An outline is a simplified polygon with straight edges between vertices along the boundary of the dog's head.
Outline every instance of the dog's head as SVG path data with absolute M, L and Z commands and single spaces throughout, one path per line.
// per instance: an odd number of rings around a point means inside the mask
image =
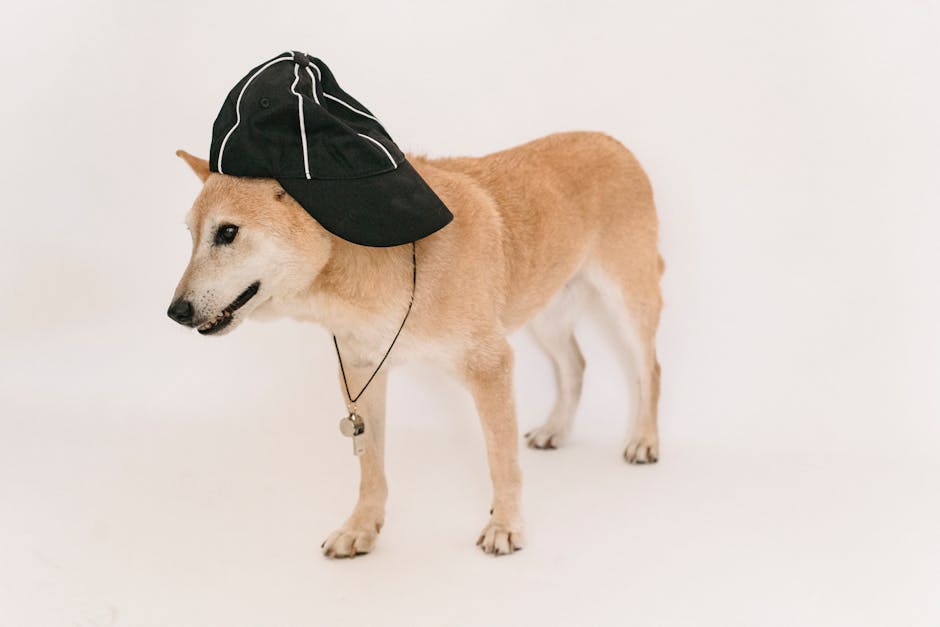
M 196 329 L 203 335 L 227 333 L 264 304 L 281 299 L 288 299 L 305 291 L 330 257 L 331 243 L 329 234 L 272 179 L 255 179 L 211 173 L 208 162 L 178 150 L 177 155 L 184 159 L 203 182 L 203 187 L 186 219 L 193 243 L 192 256 L 176 290 L 167 314 L 176 322 Z

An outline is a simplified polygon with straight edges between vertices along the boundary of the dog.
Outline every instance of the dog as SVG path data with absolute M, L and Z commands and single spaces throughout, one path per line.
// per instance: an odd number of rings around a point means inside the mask
M 617 140 L 597 132 L 571 132 L 552 135 L 483 157 L 431 158 L 409 154 L 409 161 L 453 213 L 453 223 L 415 243 L 417 279 L 412 311 L 388 360 L 356 405 L 366 425 L 359 499 L 350 517 L 322 543 L 327 557 L 350 557 L 372 551 L 384 522 L 387 486 L 383 468 L 387 367 L 416 358 L 430 359 L 462 382 L 473 395 L 484 433 L 493 490 L 491 516 L 476 542 L 487 554 L 507 555 L 525 546 L 520 504 L 521 479 L 518 458 L 518 431 L 512 383 L 513 354 L 506 335 L 526 325 L 554 364 L 558 397 L 547 421 L 524 436 L 530 448 L 552 449 L 562 444 L 570 431 L 581 392 L 585 363 L 573 330 L 587 298 L 595 294 L 616 325 L 618 342 L 632 358 L 638 383 L 639 409 L 623 453 L 628 463 L 655 463 L 659 457 L 657 414 L 661 375 L 654 342 L 662 306 L 660 283 L 664 265 L 658 250 L 658 222 L 651 186 L 637 158 Z M 224 335 L 248 318 L 290 317 L 322 324 L 335 335 L 342 349 L 350 391 L 361 389 L 376 368 L 399 327 L 412 295 L 412 245 L 377 248 L 355 245 L 328 232 L 272 179 L 237 177 L 211 172 L 208 161 L 177 151 L 204 184 L 186 220 L 193 239 L 193 254 L 176 290 L 170 316 L 204 335 Z

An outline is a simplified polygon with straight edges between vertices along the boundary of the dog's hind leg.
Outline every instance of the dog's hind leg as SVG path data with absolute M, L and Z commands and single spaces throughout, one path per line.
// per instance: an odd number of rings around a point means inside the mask
M 605 310 L 613 324 L 620 346 L 637 380 L 638 401 L 632 431 L 627 441 L 623 454 L 628 462 L 637 464 L 654 463 L 659 460 L 658 406 L 660 387 L 660 369 L 655 348 L 655 337 L 661 309 L 661 298 L 658 285 L 659 276 L 662 266 L 657 254 L 656 263 L 658 267 L 626 281 L 616 279 L 604 272 L 596 272 L 591 279 L 596 286 Z
M 464 380 L 474 399 L 483 429 L 493 489 L 493 499 L 490 519 L 476 542 L 487 553 L 498 555 L 512 553 L 524 545 L 520 508 L 521 472 L 518 462 L 518 431 L 512 385 L 513 352 L 504 337 L 493 337 L 476 342 L 475 350 L 466 357 L 463 372 Z
M 349 557 L 370 552 L 374 547 L 378 535 L 384 523 L 384 516 L 387 497 L 387 484 L 384 469 L 384 448 L 387 372 L 382 368 L 357 402 L 357 412 L 365 424 L 364 436 L 366 440 L 365 450 L 359 457 L 361 476 L 358 501 L 352 513 L 342 527 L 333 532 L 322 544 L 323 553 L 330 557 Z M 353 395 L 360 390 L 374 370 L 374 363 L 363 367 L 349 363 L 346 367 L 348 383 Z M 343 386 L 341 374 L 339 386 Z
M 585 297 L 586 286 L 579 276 L 567 284 L 529 324 L 533 336 L 552 361 L 555 375 L 557 395 L 555 405 L 545 423 L 525 434 L 528 446 L 539 449 L 553 449 L 562 444 L 569 434 L 581 395 L 585 362 L 574 333 L 574 328 Z

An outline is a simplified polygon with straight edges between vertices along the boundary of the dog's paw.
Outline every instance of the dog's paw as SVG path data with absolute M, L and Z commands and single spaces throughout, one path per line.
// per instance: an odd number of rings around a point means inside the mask
M 480 535 L 476 543 L 485 553 L 492 554 L 496 556 L 510 554 L 523 548 L 525 542 L 523 534 L 521 530 L 517 530 L 508 525 L 497 523 L 491 520 L 483 530 Z
M 545 424 L 532 430 L 525 434 L 526 443 L 530 448 L 539 449 L 554 449 L 558 447 L 563 443 L 565 436 L 560 430 L 554 427 L 549 424 Z
M 335 558 L 353 557 L 371 552 L 375 545 L 378 535 L 377 525 L 376 528 L 341 528 L 335 531 L 322 543 L 321 547 L 325 556 Z
M 658 437 L 654 435 L 640 435 L 632 437 L 626 447 L 623 454 L 625 460 L 630 463 L 635 464 L 639 464 L 656 463 L 659 458 L 659 446 Z

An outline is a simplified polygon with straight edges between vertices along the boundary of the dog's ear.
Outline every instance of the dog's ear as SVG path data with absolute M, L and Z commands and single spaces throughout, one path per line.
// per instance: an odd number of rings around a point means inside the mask
M 201 159 L 190 154 L 183 150 L 177 150 L 175 154 L 186 162 L 203 183 L 207 179 L 210 173 L 209 161 Z

